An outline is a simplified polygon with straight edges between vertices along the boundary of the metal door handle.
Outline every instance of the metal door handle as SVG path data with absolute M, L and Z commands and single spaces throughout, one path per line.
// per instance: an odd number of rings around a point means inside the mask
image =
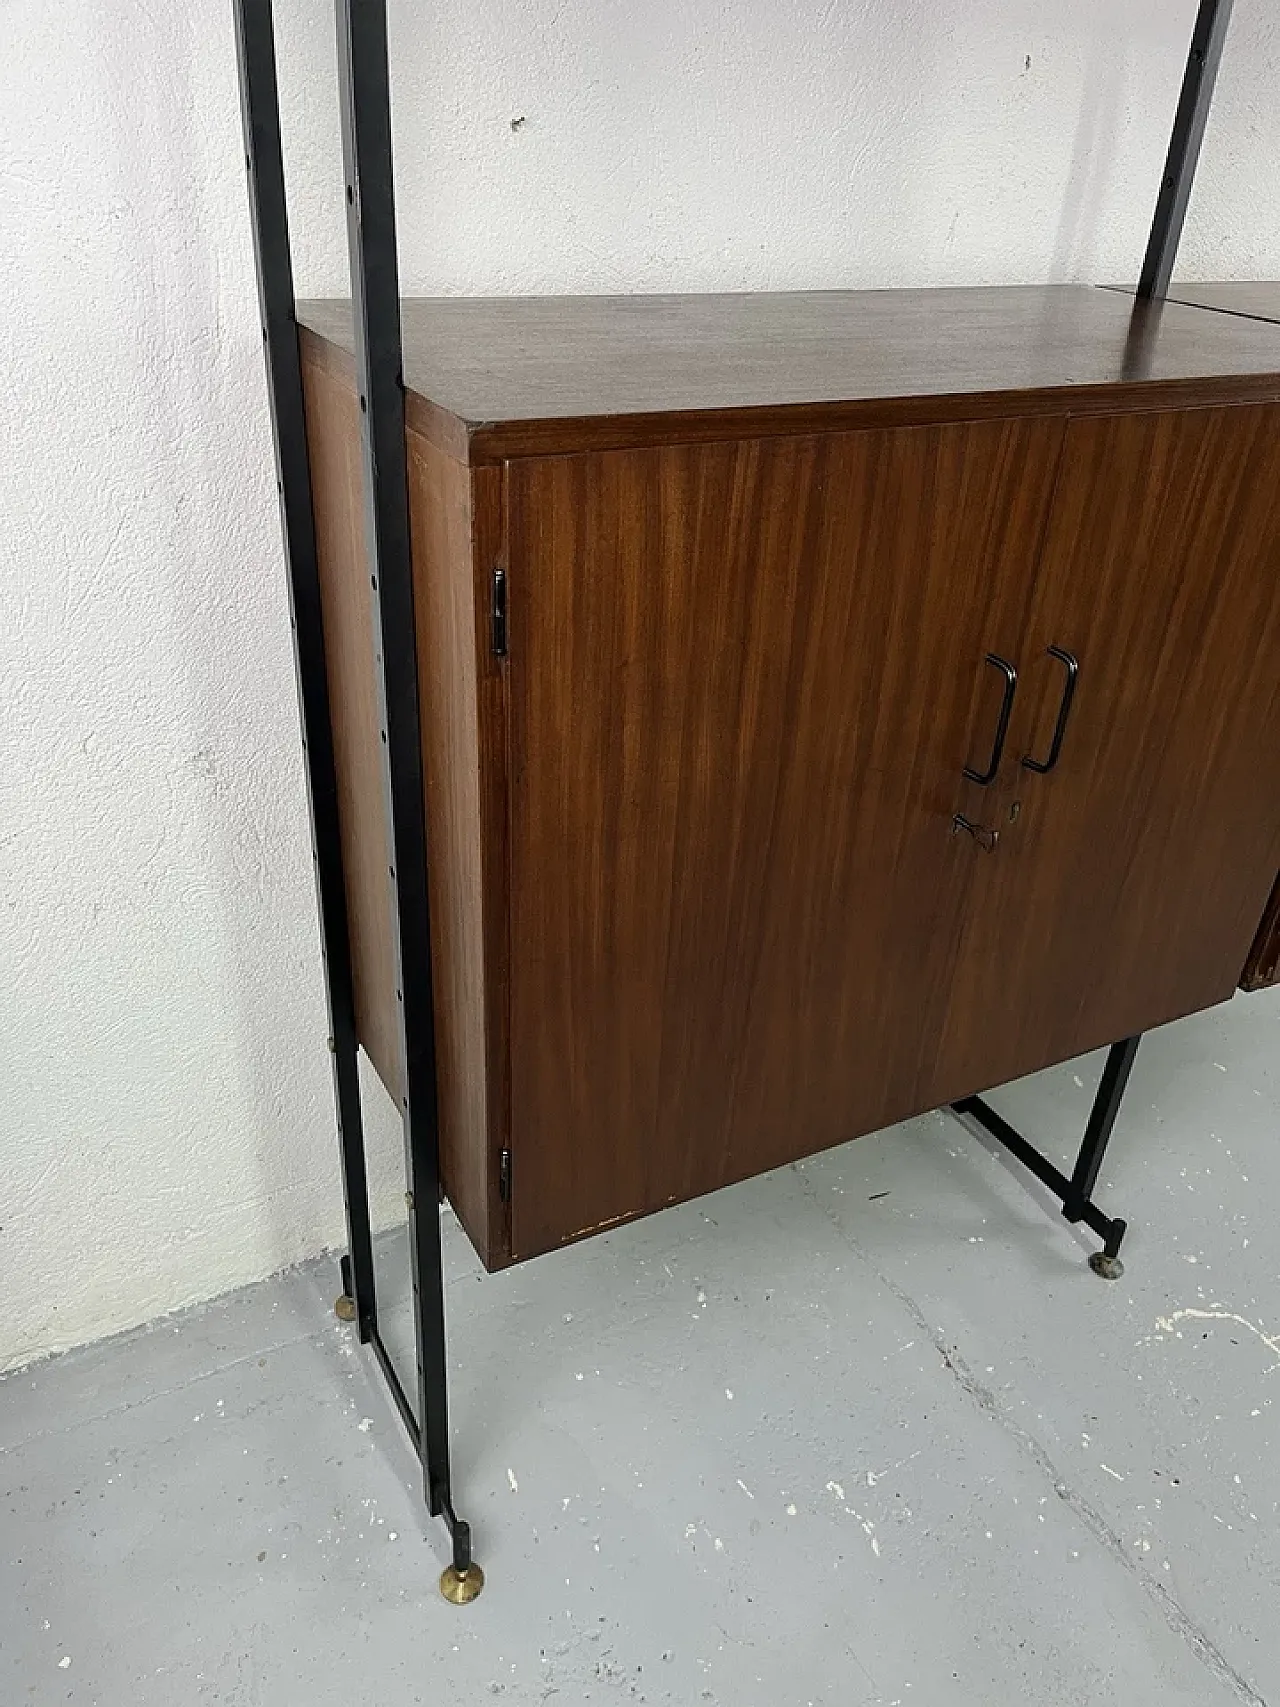
M 1047 647 L 1048 655 L 1062 663 L 1066 672 L 1062 696 L 1048 756 L 1043 762 L 1027 755 L 1022 758 L 1022 765 L 1038 774 L 1046 774 L 1054 769 L 1059 758 L 1076 688 L 1079 669 L 1078 661 L 1072 653 L 1055 645 Z
M 978 845 L 987 851 L 993 851 L 999 839 L 999 832 L 993 828 L 974 823 L 962 814 L 956 814 L 952 821 L 952 832 L 953 836 L 963 831 L 971 835 Z
M 965 777 L 981 785 L 987 785 L 994 779 L 999 768 L 1009 724 L 1017 682 L 1017 672 L 1014 666 L 994 653 L 987 653 L 985 663 L 1002 672 L 1006 681 L 994 740 L 987 768 L 982 772 L 966 764 L 963 771 Z

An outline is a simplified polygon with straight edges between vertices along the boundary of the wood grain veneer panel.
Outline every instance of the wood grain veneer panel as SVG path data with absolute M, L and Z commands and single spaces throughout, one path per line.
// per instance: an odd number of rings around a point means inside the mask
M 510 465 L 511 981 L 513 1252 L 519 1257 L 742 1178 L 979 1088 L 940 1075 L 936 1058 L 971 884 L 984 855 L 952 831 L 952 814 L 976 805 L 962 768 L 990 745 L 995 706 L 986 650 L 1015 644 L 1025 619 L 1063 424 L 1020 421 L 659 449 Z
M 1280 861 L 1280 409 L 1241 407 L 1071 422 L 1022 657 L 1022 680 L 1003 772 L 988 809 L 1004 832 L 971 915 L 946 1048 L 960 1058 L 985 1062 L 995 1084 L 1224 1000 L 1236 989 Z M 1021 755 L 1046 753 L 1063 691 L 1063 670 L 1046 652 L 1054 644 L 1078 658 L 1079 675 L 1059 764 L 1043 777 L 1021 766 Z

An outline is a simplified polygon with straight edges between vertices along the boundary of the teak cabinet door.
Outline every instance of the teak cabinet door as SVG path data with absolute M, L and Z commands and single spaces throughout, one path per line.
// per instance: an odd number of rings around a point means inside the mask
M 1020 655 L 1021 680 L 1003 774 L 987 809 L 1008 831 L 989 859 L 969 913 L 944 1052 L 961 1075 L 981 1061 L 994 1084 L 1230 997 L 1235 988 L 1280 866 L 1280 409 L 1234 407 L 1075 421 L 1069 426 L 1030 619 Z M 1058 764 L 1045 776 L 1023 766 L 1020 755 L 1048 756 L 1066 676 L 1050 645 L 1072 653 L 1080 666 Z
M 980 807 L 985 791 L 962 779 L 964 764 L 985 765 L 999 704 L 1000 674 L 983 660 L 1020 644 L 1063 433 L 1062 422 L 1022 420 L 637 450 L 508 464 L 512 1255 L 518 1258 L 814 1151 L 975 1088 L 940 1074 L 937 1055 L 973 882 L 991 862 L 969 838 L 951 835 L 952 814 Z

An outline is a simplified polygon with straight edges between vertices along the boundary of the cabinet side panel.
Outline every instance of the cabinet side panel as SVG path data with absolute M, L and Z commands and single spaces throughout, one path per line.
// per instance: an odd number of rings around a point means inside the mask
M 1280 983 L 1280 876 L 1278 878 L 1240 980 L 1241 989 L 1254 991 Z
M 395 1006 L 385 822 L 370 602 L 363 525 L 360 450 L 356 397 L 352 389 L 310 359 L 303 371 L 328 681 L 333 725 L 342 848 L 350 928 L 358 1037 L 384 1084 L 398 1103 L 400 1078 L 398 1022 Z
M 423 755 L 426 797 L 442 1178 L 446 1194 L 487 1267 L 504 1261 L 492 1238 L 491 1195 L 496 1196 L 496 1170 L 490 1167 L 485 1009 L 485 969 L 477 606 L 473 574 L 471 472 L 411 430 L 408 454 Z

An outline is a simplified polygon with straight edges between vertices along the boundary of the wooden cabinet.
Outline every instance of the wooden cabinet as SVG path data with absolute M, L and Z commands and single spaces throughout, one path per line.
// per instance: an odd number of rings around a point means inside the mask
M 1239 980 L 1280 866 L 1280 328 L 1170 305 L 1161 315 L 1109 292 L 1065 289 L 711 299 L 405 304 L 406 386 L 446 1190 L 488 1267 L 499 1267 L 1227 998 Z M 393 1092 L 398 1075 L 366 572 L 360 542 L 357 416 L 341 305 L 303 307 L 307 399 L 361 1039 Z

